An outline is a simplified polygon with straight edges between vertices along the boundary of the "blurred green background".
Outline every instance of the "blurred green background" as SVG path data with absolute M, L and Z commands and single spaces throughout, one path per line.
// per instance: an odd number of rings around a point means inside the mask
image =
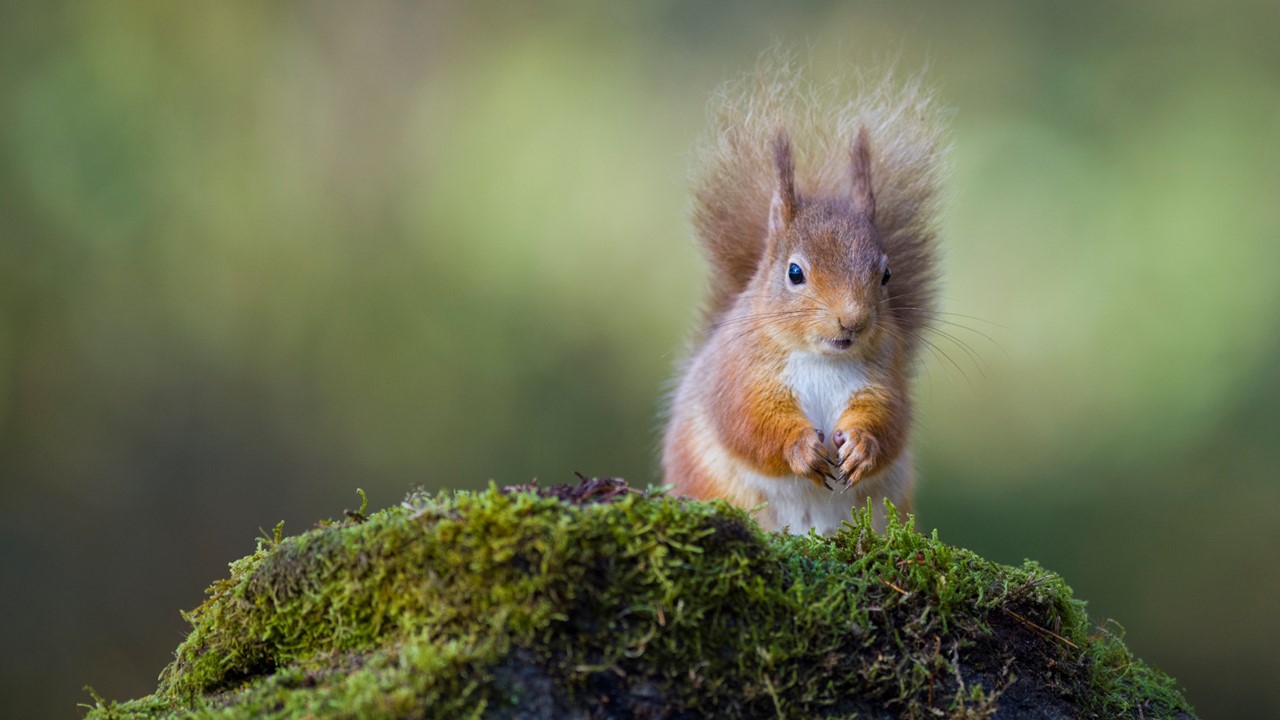
M 573 470 L 655 481 L 659 401 L 695 319 L 703 272 L 688 232 L 687 158 L 710 91 L 777 41 L 827 69 L 896 57 L 907 70 L 924 65 L 954 116 L 955 167 L 946 222 L 946 310 L 963 315 L 934 339 L 948 357 L 931 356 L 919 384 L 920 524 L 1001 562 L 1033 558 L 1065 575 L 1096 617 L 1118 619 L 1137 654 L 1177 676 L 1205 717 L 1280 717 L 1280 570 L 1280 444 L 1280 8 L 1274 1 L 1091 3 L 587 3 L 4 3 L 0 10 L 0 466 L 5 512 L 0 527 L 0 609 L 7 620 L 0 703 L 8 717 L 73 717 L 87 682 L 112 699 L 149 693 L 207 585 L 282 517 L 291 534 L 357 505 L 362 486 L 376 508 L 396 503 L 411 486 L 478 488 L 489 482 L 568 481 Z

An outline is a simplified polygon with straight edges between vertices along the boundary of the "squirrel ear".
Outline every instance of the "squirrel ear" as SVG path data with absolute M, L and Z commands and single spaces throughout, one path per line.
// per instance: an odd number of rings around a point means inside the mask
M 773 142 L 773 153 L 778 182 L 770 205 L 768 231 L 771 236 L 778 235 L 794 218 L 797 205 L 794 182 L 794 164 L 790 140 L 785 129 L 779 128 Z
M 871 179 L 871 159 L 866 125 L 860 125 L 858 132 L 851 151 L 852 191 L 852 200 L 855 211 L 866 216 L 870 220 L 874 220 L 875 202 Z

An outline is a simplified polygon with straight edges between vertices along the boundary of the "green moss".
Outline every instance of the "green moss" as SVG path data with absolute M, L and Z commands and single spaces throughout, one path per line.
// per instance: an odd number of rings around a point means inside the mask
M 186 616 L 193 628 L 152 696 L 119 704 L 97 701 L 90 718 L 389 717 L 508 718 L 583 715 L 694 717 L 1192 717 L 1170 678 L 1132 658 L 1117 636 L 1092 630 L 1083 608 L 1060 578 L 1031 563 L 1016 568 L 995 564 L 897 523 L 876 535 L 865 512 L 834 537 L 795 537 L 762 532 L 742 511 L 721 503 L 691 502 L 654 493 L 623 492 L 613 485 L 604 502 L 579 502 L 529 490 L 410 496 L 399 506 L 290 537 L 260 540 L 257 552 L 232 564 L 230 577 L 212 585 L 208 601 Z

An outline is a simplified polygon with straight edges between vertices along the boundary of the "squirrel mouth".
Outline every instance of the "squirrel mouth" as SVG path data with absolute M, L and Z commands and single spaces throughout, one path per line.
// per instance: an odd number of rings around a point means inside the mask
M 848 350 L 852 344 L 852 338 L 839 338 L 837 339 L 829 339 L 825 340 L 826 345 L 833 349 L 840 351 Z

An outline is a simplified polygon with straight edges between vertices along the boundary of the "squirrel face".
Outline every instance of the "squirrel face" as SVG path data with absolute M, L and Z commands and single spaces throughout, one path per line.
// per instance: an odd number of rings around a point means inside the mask
M 874 223 L 874 198 L 871 191 L 869 150 L 865 128 L 860 130 L 851 153 L 852 186 L 849 198 L 804 199 L 796 193 L 790 144 L 785 132 L 779 132 L 773 147 L 779 183 L 770 208 L 766 251 L 754 283 L 763 325 L 775 338 L 794 349 L 833 355 L 866 356 L 875 350 L 886 333 L 892 335 L 892 316 L 886 309 L 891 271 Z

